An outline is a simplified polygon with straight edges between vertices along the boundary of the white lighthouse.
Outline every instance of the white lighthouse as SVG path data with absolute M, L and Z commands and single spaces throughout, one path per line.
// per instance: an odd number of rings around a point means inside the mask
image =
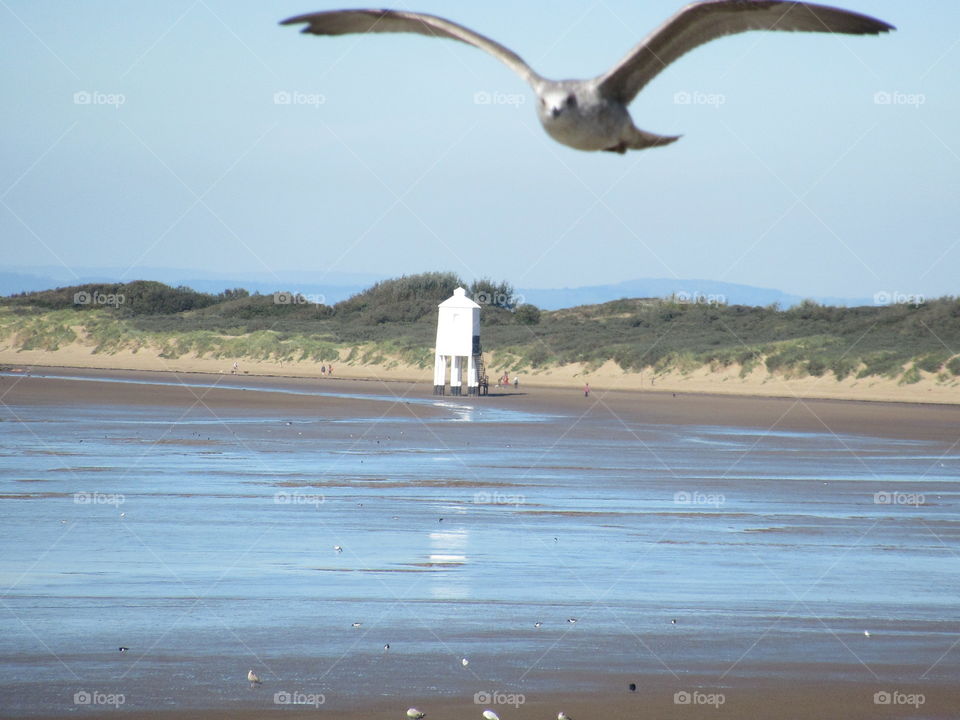
M 451 368 L 451 395 L 462 395 L 463 371 L 466 364 L 468 394 L 477 396 L 486 385 L 480 342 L 480 305 L 468 298 L 464 288 L 458 287 L 450 298 L 439 304 L 434 379 L 434 395 L 443 395 L 445 391 L 448 360 Z

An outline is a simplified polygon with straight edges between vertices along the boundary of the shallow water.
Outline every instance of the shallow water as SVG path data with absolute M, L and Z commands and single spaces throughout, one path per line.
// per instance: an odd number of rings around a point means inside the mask
M 76 692 L 123 693 L 125 708 L 273 706 L 273 691 L 323 694 L 326 708 L 347 707 L 375 694 L 402 697 L 588 688 L 605 675 L 707 673 L 720 686 L 743 675 L 816 675 L 829 665 L 833 678 L 903 682 L 946 681 L 960 670 L 958 598 L 960 583 L 960 452 L 931 443 L 826 433 L 768 432 L 738 427 L 639 424 L 607 414 L 545 416 L 499 408 L 494 398 L 404 398 L 442 410 L 437 420 L 374 417 L 328 420 L 281 414 L 217 417 L 208 410 L 128 406 L 0 407 L 0 614 L 6 617 L 0 637 L 0 708 L 5 714 L 95 712 L 98 708 L 74 702 Z M 263 692 L 252 696 L 244 677 L 252 667 L 264 678 Z

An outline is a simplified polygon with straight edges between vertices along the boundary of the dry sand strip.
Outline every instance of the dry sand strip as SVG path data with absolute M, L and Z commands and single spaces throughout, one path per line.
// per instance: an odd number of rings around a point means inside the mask
M 432 399 L 432 386 L 427 383 L 219 375 L 209 374 L 61 368 L 42 368 L 34 375 L 25 373 L 0 377 L 0 402 L 7 405 L 142 405 L 185 408 L 195 406 L 222 413 L 285 414 L 331 417 L 438 417 L 446 412 L 430 403 L 406 403 L 406 399 Z M 517 390 L 491 388 L 491 396 L 476 398 L 444 398 L 449 401 L 493 404 L 504 409 L 578 417 L 599 414 L 620 418 L 626 426 L 637 423 L 730 426 L 771 430 L 863 435 L 932 441 L 950 445 L 960 442 L 960 405 L 809 399 L 594 389 L 587 398 L 580 389 L 522 387 Z M 297 394 L 317 392 L 388 397 L 392 401 Z M 133 380 L 138 382 L 95 382 L 99 380 Z

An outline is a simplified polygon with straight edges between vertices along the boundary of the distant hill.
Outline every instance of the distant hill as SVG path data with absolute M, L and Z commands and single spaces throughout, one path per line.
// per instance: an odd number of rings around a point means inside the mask
M 689 299 L 708 299 L 725 298 L 727 304 L 763 306 L 778 302 L 784 308 L 795 306 L 806 298 L 773 289 L 701 279 L 672 279 L 642 278 L 612 284 L 566 288 L 521 288 L 516 291 L 527 302 L 548 310 L 603 303 L 624 298 L 677 296 Z M 162 282 L 173 287 L 186 286 L 198 291 L 215 295 L 228 288 L 243 288 L 252 293 L 268 294 L 283 288 L 332 306 L 364 291 L 375 283 L 389 278 L 370 274 L 331 273 L 320 278 L 316 272 L 236 273 L 201 272 L 149 267 L 136 269 L 137 277 Z M 130 271 L 116 268 L 76 268 L 76 274 L 54 266 L 38 266 L 0 273 L 0 296 L 85 283 L 110 283 L 125 282 L 131 280 Z M 851 306 L 872 304 L 872 298 L 810 297 L 821 304 Z
M 377 275 L 333 273 L 323 279 L 315 272 L 244 273 L 223 273 L 163 268 L 137 268 L 135 275 L 129 270 L 117 268 L 79 267 L 70 272 L 59 266 L 36 266 L 8 271 L 0 271 L 0 296 L 43 290 L 58 287 L 98 283 L 122 283 L 137 279 L 146 279 L 161 282 L 172 287 L 185 286 L 197 291 L 215 295 L 226 289 L 242 287 L 252 293 L 270 294 L 281 287 L 330 304 L 334 304 L 355 295 L 383 278 Z
M 793 307 L 807 298 L 788 294 L 778 290 L 724 282 L 698 279 L 683 280 L 646 278 L 626 281 L 614 284 L 557 289 L 537 289 L 525 288 L 518 290 L 525 300 L 543 309 L 555 310 L 583 305 L 594 305 L 627 298 L 664 298 L 674 296 L 682 300 L 692 302 L 756 306 L 765 306 L 776 303 L 785 308 Z M 873 304 L 872 299 L 860 299 L 820 297 L 812 298 L 821 304 L 845 306 L 852 306 Z

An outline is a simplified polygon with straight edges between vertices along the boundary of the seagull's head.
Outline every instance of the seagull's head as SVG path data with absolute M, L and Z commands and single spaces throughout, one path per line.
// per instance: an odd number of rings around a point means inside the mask
M 575 92 L 560 88 L 544 93 L 540 98 L 540 113 L 546 119 L 558 119 L 566 113 L 577 110 L 578 102 Z

